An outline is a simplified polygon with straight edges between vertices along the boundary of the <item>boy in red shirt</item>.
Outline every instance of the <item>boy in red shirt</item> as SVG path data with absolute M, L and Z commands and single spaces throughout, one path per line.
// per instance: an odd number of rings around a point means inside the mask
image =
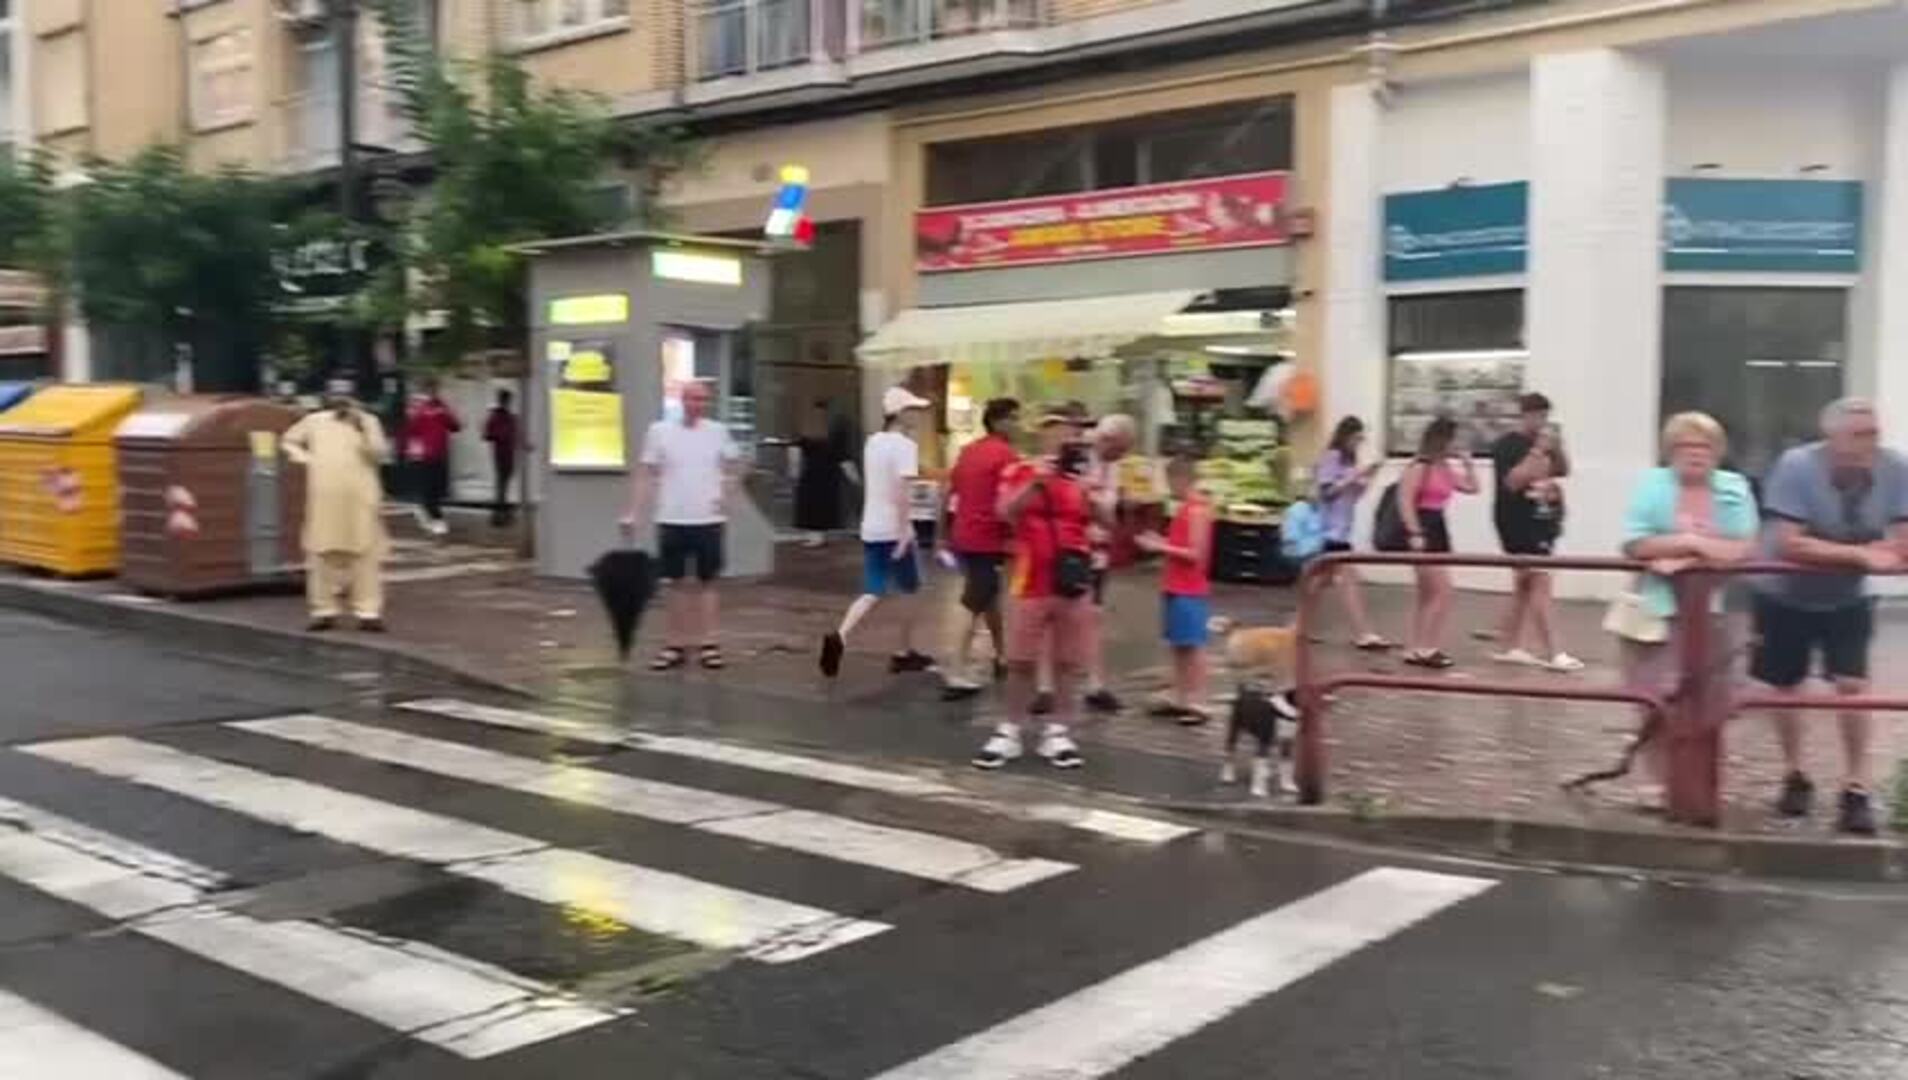
M 1001 613 L 1001 577 L 1012 531 L 1000 516 L 1000 491 L 1004 473 L 1021 460 L 1011 441 L 1019 420 L 1020 403 L 1012 398 L 996 398 L 985 404 L 982 419 L 987 434 L 963 447 L 948 477 L 952 505 L 950 547 L 961 561 L 964 579 L 961 603 L 968 615 L 960 630 L 953 663 L 944 677 L 944 697 L 952 701 L 977 695 L 981 686 L 971 676 L 973 642 L 983 622 L 989 630 L 996 657 L 1004 657 L 1006 644 Z
M 1056 768 L 1077 768 L 1084 762 L 1069 732 L 1079 707 L 1074 692 L 1092 640 L 1088 527 L 1091 513 L 1087 493 L 1079 477 L 1086 458 L 1078 416 L 1085 411 L 1059 405 L 1048 409 L 1039 421 L 1042 457 L 1010 466 L 1001 478 L 1000 517 L 1012 526 L 1014 535 L 1006 641 L 1008 719 L 999 726 L 971 761 L 978 769 L 998 769 L 1023 755 L 1022 728 L 1030 722 L 1038 668 L 1043 652 L 1051 656 L 1054 668 L 1056 712 L 1044 730 L 1035 752 Z
M 1164 556 L 1161 581 L 1163 634 L 1172 654 L 1174 673 L 1173 701 L 1159 712 L 1189 726 L 1206 723 L 1207 668 L 1205 652 L 1208 641 L 1211 549 L 1214 517 L 1210 503 L 1195 489 L 1196 465 L 1187 458 L 1175 458 L 1167 467 L 1168 490 L 1178 507 L 1165 538 L 1151 532 L 1138 538 L 1139 547 Z

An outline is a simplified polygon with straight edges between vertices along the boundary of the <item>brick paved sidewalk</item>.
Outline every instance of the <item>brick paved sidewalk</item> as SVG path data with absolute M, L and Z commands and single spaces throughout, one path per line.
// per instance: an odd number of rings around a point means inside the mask
M 1566 796 L 1563 780 L 1611 764 L 1636 720 L 1624 706 L 1350 690 L 1329 713 L 1330 802 L 1366 813 L 1497 818 L 1644 828 L 1653 819 L 1638 810 L 1636 786 L 1617 782 L 1591 796 Z M 660 640 L 661 618 L 652 611 L 628 669 L 617 662 L 593 595 L 585 584 L 540 580 L 502 548 L 480 543 L 433 549 L 412 542 L 402 548 L 406 565 L 390 588 L 390 637 L 364 641 L 548 697 L 613 701 L 625 679 L 653 680 L 641 667 Z M 995 693 L 965 705 L 942 705 L 932 678 L 887 676 L 884 656 L 892 644 L 892 615 L 878 610 L 856 637 L 840 680 L 828 684 L 814 671 L 816 642 L 836 623 L 859 578 L 859 547 L 839 539 L 818 552 L 784 545 L 772 579 L 730 583 L 723 593 L 729 671 L 713 676 L 694 671 L 665 676 L 691 685 L 716 679 L 734 690 L 811 703 L 844 703 L 983 728 L 999 714 Z M 1083 741 L 1176 762 L 1205 762 L 1216 779 L 1222 724 L 1192 730 L 1146 718 L 1140 705 L 1167 682 L 1152 572 L 1142 570 L 1117 576 L 1110 592 L 1107 650 L 1115 688 L 1129 703 L 1124 715 L 1088 723 Z M 1493 646 L 1470 639 L 1471 631 L 1494 622 L 1503 601 L 1498 595 L 1461 594 L 1448 646 L 1460 663 L 1448 676 L 1454 688 L 1480 676 L 1615 683 L 1614 644 L 1600 629 L 1600 605 L 1566 604 L 1559 615 L 1567 647 L 1590 665 L 1583 674 L 1559 675 L 1504 668 L 1487 660 Z M 1780 774 L 1768 724 L 1748 716 L 1729 728 L 1726 779 L 1731 828 L 1813 835 L 1826 829 L 1825 819 L 1779 827 L 1764 810 Z M 283 594 L 237 597 L 178 606 L 193 614 L 290 633 L 303 627 L 302 601 Z M 1295 598 L 1291 589 L 1219 586 L 1214 609 L 1250 625 L 1289 620 Z M 1908 692 L 1908 666 L 1888 664 L 1890 656 L 1908 656 L 1908 621 L 1885 617 L 1875 660 L 1882 692 Z M 957 576 L 935 568 L 927 589 L 935 644 L 950 641 L 957 614 Z M 1371 588 L 1368 598 L 1382 629 L 1401 638 L 1411 599 L 1405 588 Z M 1828 799 L 1838 766 L 1832 720 L 1823 714 L 1810 741 L 1811 760 Z M 1908 749 L 1901 722 L 1883 719 L 1878 726 L 1878 771 L 1885 782 Z M 1371 657 L 1328 642 L 1321 653 L 1326 668 L 1358 664 L 1402 672 L 1395 655 Z M 171 606 L 127 599 L 113 582 L 60 586 L 114 603 Z M 1321 634 L 1342 641 L 1345 633 L 1328 619 Z M 1214 782 L 1210 798 L 1240 797 Z M 1230 687 L 1221 664 L 1215 681 L 1220 694 Z

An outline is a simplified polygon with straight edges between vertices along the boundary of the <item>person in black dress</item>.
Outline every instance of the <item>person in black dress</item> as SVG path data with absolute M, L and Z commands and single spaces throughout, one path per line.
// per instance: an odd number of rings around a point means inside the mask
M 839 438 L 837 425 L 832 424 L 828 404 L 819 399 L 813 403 L 801 427 L 797 443 L 800 454 L 795 497 L 795 526 L 809 534 L 807 542 L 811 547 L 821 545 L 827 532 L 841 527 L 843 512 L 843 465 L 848 459 L 843 440 Z

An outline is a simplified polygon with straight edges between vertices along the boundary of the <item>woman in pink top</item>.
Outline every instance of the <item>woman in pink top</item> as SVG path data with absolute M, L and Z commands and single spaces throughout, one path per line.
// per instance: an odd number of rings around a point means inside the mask
M 1455 493 L 1475 494 L 1480 488 L 1470 455 L 1456 448 L 1457 424 L 1448 417 L 1439 417 L 1425 427 L 1416 455 L 1399 482 L 1398 508 L 1412 552 L 1448 553 L 1453 549 L 1444 510 Z M 1417 594 L 1408 649 L 1403 656 L 1404 663 L 1441 670 L 1455 665 L 1453 659 L 1440 648 L 1451 607 L 1453 588 L 1448 568 L 1441 566 L 1416 567 Z

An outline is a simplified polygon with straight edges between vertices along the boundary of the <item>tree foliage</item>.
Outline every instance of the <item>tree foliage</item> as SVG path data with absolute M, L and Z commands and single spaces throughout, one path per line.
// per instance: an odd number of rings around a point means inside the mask
M 425 288 L 416 298 L 423 307 L 444 312 L 447 321 L 443 344 L 453 356 L 481 342 L 486 327 L 500 329 L 508 340 L 520 340 L 525 320 L 527 268 L 518 244 L 654 222 L 654 199 L 638 198 L 623 206 L 605 194 L 610 167 L 620 165 L 636 177 L 635 189 L 651 193 L 687 159 L 685 142 L 669 131 L 623 129 L 594 96 L 537 86 L 519 64 L 501 57 L 478 63 L 469 79 L 439 70 L 423 80 L 419 132 L 431 152 L 437 173 L 415 226 L 415 264 Z
M 50 159 L 42 153 L 32 152 L 0 156 L 0 267 L 36 271 L 56 286 L 64 275 L 64 242 L 59 226 L 58 199 L 54 183 L 54 169 Z
M 72 290 L 85 319 L 164 347 L 192 346 L 206 386 L 250 386 L 257 353 L 271 337 L 282 290 L 274 261 L 286 237 L 281 225 L 287 194 L 278 184 L 234 168 L 206 175 L 190 170 L 177 148 L 155 145 L 123 163 L 92 161 L 85 181 L 65 193 L 63 218 Z

